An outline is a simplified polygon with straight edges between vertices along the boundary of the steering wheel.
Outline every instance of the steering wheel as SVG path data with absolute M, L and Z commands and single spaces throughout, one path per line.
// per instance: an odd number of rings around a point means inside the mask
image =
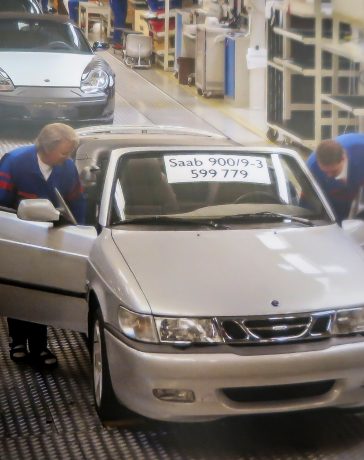
M 263 191 L 251 191 L 253 192 L 248 192 L 241 195 L 234 201 L 234 204 L 245 203 L 259 203 L 276 204 L 280 204 L 281 202 L 278 197 L 274 196 L 267 192 Z
M 53 41 L 49 42 L 47 46 L 48 48 L 57 49 L 73 49 L 72 46 L 60 40 L 58 41 Z

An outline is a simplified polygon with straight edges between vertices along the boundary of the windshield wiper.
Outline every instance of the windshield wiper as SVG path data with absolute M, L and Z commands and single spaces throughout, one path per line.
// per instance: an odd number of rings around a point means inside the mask
M 160 216 L 148 216 L 129 218 L 115 222 L 114 221 L 113 225 L 124 225 L 137 223 L 138 224 L 170 224 L 175 225 L 175 224 L 195 226 L 205 226 L 216 229 L 229 229 L 229 227 L 219 221 L 221 219 L 202 219 L 181 217 L 171 216 L 166 216 L 164 215 Z
M 256 217 L 267 217 L 280 218 L 289 220 L 309 226 L 314 226 L 315 224 L 311 220 L 304 218 L 290 215 L 281 213 L 265 211 L 266 212 L 261 212 L 245 214 L 240 214 L 229 216 L 229 218 L 233 219 L 244 218 L 249 219 L 253 219 Z

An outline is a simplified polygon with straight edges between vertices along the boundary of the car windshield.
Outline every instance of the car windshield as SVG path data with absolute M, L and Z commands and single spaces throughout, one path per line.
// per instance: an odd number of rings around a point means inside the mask
M 77 53 L 80 54 L 85 53 L 90 54 L 91 50 L 80 30 L 71 24 L 67 23 L 60 23 L 46 20 L 28 19 L 0 19 L 0 51 L 19 51 Z
M 111 223 L 130 222 L 175 222 L 181 219 L 181 223 L 190 220 L 230 220 L 234 222 L 252 220 L 285 220 L 291 216 L 293 221 L 304 224 L 312 224 L 312 220 L 326 222 L 331 222 L 322 202 L 304 171 L 294 157 L 283 153 L 275 153 L 218 151 L 186 152 L 171 152 L 124 154 L 119 161 L 114 182 Z
M 32 13 L 32 14 L 36 13 L 40 13 L 42 12 L 37 1 L 33 0 L 0 0 L 0 12 L 10 12 L 15 11 Z

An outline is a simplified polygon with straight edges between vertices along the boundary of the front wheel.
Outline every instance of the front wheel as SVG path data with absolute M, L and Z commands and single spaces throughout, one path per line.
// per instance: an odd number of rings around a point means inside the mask
M 92 367 L 93 393 L 95 406 L 101 422 L 120 419 L 122 418 L 122 409 L 117 401 L 112 388 L 105 344 L 104 330 L 102 316 L 99 307 L 93 315 L 91 323 L 90 338 L 90 348 Z

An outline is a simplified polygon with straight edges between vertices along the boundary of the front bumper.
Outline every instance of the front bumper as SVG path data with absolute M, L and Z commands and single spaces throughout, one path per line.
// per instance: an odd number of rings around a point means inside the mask
M 364 341 L 334 346 L 324 349 L 303 352 L 244 356 L 232 353 L 197 353 L 191 354 L 149 353 L 132 348 L 108 331 L 105 331 L 106 344 L 109 361 L 109 366 L 113 389 L 120 402 L 130 409 L 140 414 L 154 419 L 176 421 L 193 421 L 213 419 L 233 415 L 283 412 L 330 407 L 352 407 L 360 405 L 364 402 Z M 327 386 L 327 391 L 312 394 L 311 390 L 293 398 L 269 399 L 239 402 L 228 397 L 224 389 L 278 387 L 279 393 L 284 395 L 285 385 L 298 385 L 307 384 L 307 388 L 323 387 Z M 169 402 L 159 400 L 153 394 L 153 389 L 175 389 L 192 390 L 196 396 L 193 403 Z
M 110 88 L 106 93 L 101 92 L 93 94 L 85 94 L 78 88 L 61 88 L 17 87 L 14 91 L 8 92 L 0 93 L 0 111 L 3 121 L 61 122 L 108 122 L 112 121 L 114 110 L 114 88 Z

